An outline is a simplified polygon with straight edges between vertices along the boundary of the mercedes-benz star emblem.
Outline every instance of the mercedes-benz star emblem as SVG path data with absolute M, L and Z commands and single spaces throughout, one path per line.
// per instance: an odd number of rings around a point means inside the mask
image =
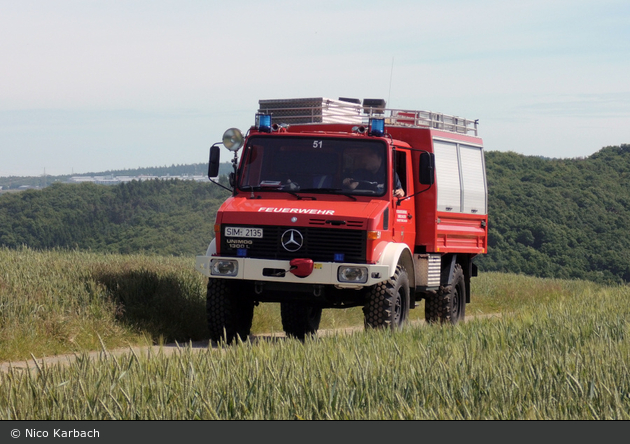
M 281 239 L 281 243 L 284 249 L 290 252 L 296 252 L 302 247 L 303 243 L 303 236 L 298 230 L 294 229 L 289 229 L 283 233 Z

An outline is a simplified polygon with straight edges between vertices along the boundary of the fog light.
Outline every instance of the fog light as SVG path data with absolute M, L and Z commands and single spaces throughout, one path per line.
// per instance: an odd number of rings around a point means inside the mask
M 368 276 L 367 267 L 343 266 L 338 268 L 338 282 L 359 283 L 363 283 L 367 282 Z
M 211 274 L 218 276 L 236 276 L 238 271 L 238 263 L 237 261 L 221 259 L 212 259 L 210 265 Z

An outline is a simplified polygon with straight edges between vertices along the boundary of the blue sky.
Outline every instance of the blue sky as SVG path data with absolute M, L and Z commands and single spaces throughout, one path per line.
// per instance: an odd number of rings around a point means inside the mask
M 385 98 L 391 108 L 430 110 L 480 120 L 479 130 L 486 149 L 560 158 L 589 156 L 605 146 L 630 142 L 630 1 L 564 1 L 368 1 L 296 1 L 104 0 L 0 0 L 0 176 L 85 173 L 116 169 L 208 162 L 208 149 L 230 126 L 246 130 L 253 122 L 259 99 L 302 97 L 328 97 Z

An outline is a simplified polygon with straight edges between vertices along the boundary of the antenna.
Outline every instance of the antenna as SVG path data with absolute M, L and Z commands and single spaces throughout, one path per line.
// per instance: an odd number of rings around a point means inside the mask
M 392 83 L 393 74 L 394 60 L 394 55 L 392 58 L 392 64 L 391 68 L 390 77 L 389 90 L 387 103 L 390 104 L 391 89 Z M 391 104 L 390 107 L 391 109 Z

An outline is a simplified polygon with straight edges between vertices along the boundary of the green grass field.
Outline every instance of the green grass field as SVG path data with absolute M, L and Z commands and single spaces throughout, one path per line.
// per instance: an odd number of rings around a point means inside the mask
M 89 359 L 85 352 L 141 344 L 205 339 L 205 279 L 193 270 L 193 258 L 104 255 L 80 252 L 13 250 L 0 249 L 0 360 L 14 360 L 70 352 L 80 354 L 74 364 L 45 366 L 35 373 L 14 369 L 0 375 L 0 419 L 511 419 L 630 419 L 630 346 L 628 342 L 630 286 L 605 287 L 584 281 L 561 281 L 483 272 L 473 280 L 472 301 L 467 307 L 467 315 L 502 313 L 501 318 L 477 319 L 454 326 L 413 325 L 401 331 L 360 331 L 351 335 L 341 334 L 300 341 L 281 338 L 244 343 L 222 349 L 196 350 L 184 346 L 174 356 L 112 355 L 103 352 L 98 360 Z M 279 311 L 272 303 L 256 307 L 253 333 L 281 331 Z M 362 325 L 361 309 L 325 310 L 321 328 Z M 423 318 L 422 308 L 412 310 L 413 318 Z

